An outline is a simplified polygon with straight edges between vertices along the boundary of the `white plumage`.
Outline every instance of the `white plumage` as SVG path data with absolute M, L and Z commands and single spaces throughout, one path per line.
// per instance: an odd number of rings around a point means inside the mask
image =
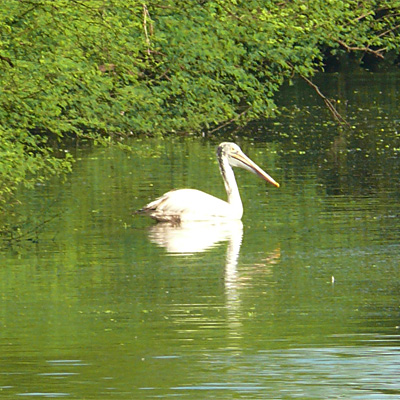
M 243 213 L 243 207 L 238 188 L 232 167 L 239 167 L 247 170 L 257 175 L 279 188 L 278 183 L 244 154 L 238 145 L 229 142 L 225 142 L 218 145 L 217 154 L 221 174 L 223 178 L 228 197 L 227 202 L 201 191 L 194 189 L 182 189 L 169 191 L 144 207 L 139 211 L 145 213 L 158 221 L 178 223 L 185 221 L 203 221 L 219 219 L 241 220 Z

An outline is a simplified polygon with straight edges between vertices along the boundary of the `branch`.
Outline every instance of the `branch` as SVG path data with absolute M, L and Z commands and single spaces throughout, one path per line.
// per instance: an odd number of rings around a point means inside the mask
M 10 67 L 14 67 L 14 65 L 10 58 L 6 57 L 0 55 L 0 60 L 3 61 L 7 62 L 8 63 Z
M 336 109 L 334 105 L 332 103 L 320 90 L 318 86 L 305 76 L 299 73 L 299 76 L 309 85 L 315 90 L 319 97 L 321 97 L 326 105 L 333 116 L 341 125 L 345 125 L 349 127 L 350 125 L 341 115 Z M 294 67 L 291 63 L 287 62 L 288 66 L 292 69 L 293 72 L 295 72 L 295 68 Z
M 151 18 L 146 5 L 147 4 L 143 3 L 143 27 L 145 35 L 146 41 L 148 47 L 147 51 L 149 56 L 151 53 L 151 52 L 150 48 L 151 44 L 147 28 L 147 19 L 151 20 Z M 154 33 L 153 32 L 153 27 L 150 21 L 150 34 Z
M 310 80 L 305 76 L 300 74 L 300 77 L 308 83 L 316 92 L 323 100 L 331 113 L 332 113 L 333 116 L 340 124 L 350 126 L 350 125 L 341 115 L 336 109 L 335 107 L 329 99 L 322 93 L 317 85 L 316 85 Z
M 11 238 L 5 239 L 9 242 L 15 242 L 27 237 L 28 237 L 27 240 L 29 240 L 29 235 L 30 235 L 35 232 L 37 233 L 39 229 L 48 223 L 52 221 L 61 215 L 62 214 L 61 212 L 54 215 L 43 221 L 27 231 L 18 235 L 19 236 L 12 236 Z
M 235 122 L 244 115 L 250 110 L 250 107 L 248 107 L 248 108 L 233 118 L 227 121 L 221 125 L 219 125 L 215 128 L 211 130 L 208 131 L 209 134 L 211 134 L 231 124 Z
M 385 31 L 378 35 L 379 38 L 384 36 L 394 31 L 399 28 L 400 28 L 400 24 L 399 24 L 394 27 Z
M 373 50 L 368 47 L 353 47 L 346 44 L 346 43 L 339 39 L 335 39 L 335 41 L 345 48 L 348 52 L 353 51 L 363 51 L 367 53 L 370 53 L 374 55 L 379 58 L 384 59 L 384 56 L 380 53 L 385 50 L 381 49 L 379 50 Z

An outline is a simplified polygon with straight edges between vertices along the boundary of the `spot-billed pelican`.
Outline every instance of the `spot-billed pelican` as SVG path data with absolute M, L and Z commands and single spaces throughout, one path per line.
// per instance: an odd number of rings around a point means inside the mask
M 217 219 L 221 218 L 235 220 L 241 220 L 243 213 L 243 207 L 238 188 L 232 167 L 239 167 L 247 170 L 257 175 L 274 186 L 279 187 L 278 183 L 244 154 L 238 145 L 229 142 L 225 142 L 218 145 L 217 154 L 221 174 L 223 178 L 227 194 L 228 200 L 224 201 L 201 191 L 194 189 L 182 189 L 170 191 L 143 207 L 139 212 L 145 213 L 157 221 L 179 223 L 187 221 L 204 221 Z

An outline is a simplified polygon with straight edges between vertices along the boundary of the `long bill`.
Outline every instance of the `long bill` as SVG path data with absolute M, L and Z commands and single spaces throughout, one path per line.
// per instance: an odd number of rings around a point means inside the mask
M 256 164 L 249 158 L 243 153 L 237 153 L 232 155 L 232 159 L 233 157 L 238 162 L 237 166 L 245 169 L 257 175 L 266 181 L 277 187 L 280 187 L 279 183 L 274 180 L 271 176 L 264 171 Z

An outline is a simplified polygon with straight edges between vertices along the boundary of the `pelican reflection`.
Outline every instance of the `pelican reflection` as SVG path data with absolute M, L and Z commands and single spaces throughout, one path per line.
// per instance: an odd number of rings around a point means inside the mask
M 224 222 L 214 223 L 206 221 L 195 221 L 184 223 L 177 225 L 172 225 L 168 223 L 159 223 L 153 226 L 149 230 L 149 239 L 154 243 L 161 247 L 165 248 L 168 253 L 185 254 L 189 254 L 203 252 L 219 245 L 224 242 L 230 242 L 232 248 L 231 252 L 237 254 L 236 259 L 239 253 L 243 232 L 243 226 L 240 220 L 229 220 Z
M 263 254 L 258 263 L 247 266 L 242 270 L 238 270 L 238 261 L 240 253 L 243 235 L 243 226 L 241 220 L 234 220 L 216 223 L 208 222 L 189 222 L 178 225 L 172 225 L 168 223 L 159 223 L 149 228 L 149 237 L 150 241 L 163 248 L 170 254 L 187 256 L 208 251 L 219 246 L 227 243 L 224 272 L 226 323 L 229 328 L 229 340 L 231 346 L 239 345 L 243 335 L 242 328 L 244 317 L 247 313 L 242 306 L 242 297 L 246 295 L 246 289 L 259 275 L 269 274 L 272 272 L 271 267 L 280 259 L 280 248 Z M 185 324 L 188 324 L 188 316 L 185 316 Z M 195 323 L 199 323 L 197 315 Z

